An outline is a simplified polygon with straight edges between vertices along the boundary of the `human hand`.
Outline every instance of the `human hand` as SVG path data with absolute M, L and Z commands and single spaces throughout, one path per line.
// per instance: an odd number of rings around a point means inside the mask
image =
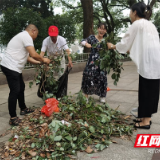
M 115 49 L 115 45 L 114 45 L 111 43 L 107 43 L 108 49 Z
M 68 66 L 68 67 L 72 68 L 73 66 L 72 61 L 69 61 Z
M 43 63 L 48 64 L 50 63 L 50 59 L 46 58 L 43 58 Z
M 87 43 L 86 43 L 85 47 L 90 48 L 92 48 L 91 44 Z

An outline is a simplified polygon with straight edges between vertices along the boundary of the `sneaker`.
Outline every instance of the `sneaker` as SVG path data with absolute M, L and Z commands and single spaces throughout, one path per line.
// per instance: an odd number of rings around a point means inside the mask
M 138 112 L 138 108 L 134 108 L 133 107 L 132 112 Z
M 105 97 L 100 97 L 100 101 L 101 103 L 105 103 L 106 102 Z
M 138 114 L 135 114 L 135 112 L 138 112 L 138 108 L 134 108 L 129 112 L 136 118 L 138 118 Z

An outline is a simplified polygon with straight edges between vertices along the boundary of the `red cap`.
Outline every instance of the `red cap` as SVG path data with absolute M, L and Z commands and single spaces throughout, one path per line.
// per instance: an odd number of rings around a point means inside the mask
M 49 36 L 57 36 L 59 32 L 58 28 L 55 26 L 51 26 L 48 28 L 48 32 Z

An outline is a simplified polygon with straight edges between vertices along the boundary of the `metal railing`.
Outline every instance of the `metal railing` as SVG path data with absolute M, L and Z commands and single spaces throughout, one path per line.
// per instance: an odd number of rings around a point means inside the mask
M 80 54 L 76 54 L 72 56 L 72 63 L 77 64 L 75 63 L 86 62 L 88 60 L 89 56 L 90 53 L 84 53 Z M 28 62 L 25 66 L 25 69 L 34 68 L 34 65 L 29 63 Z M 68 63 L 68 55 L 65 55 L 65 59 L 67 65 Z
M 76 64 L 77 63 L 86 62 L 88 60 L 89 56 L 90 53 L 84 53 L 80 54 L 73 54 L 72 59 L 72 63 Z M 34 67 L 36 66 L 30 63 L 28 63 L 25 65 L 25 69 L 35 68 Z M 68 64 L 68 57 L 69 56 L 65 55 L 66 64 Z M 0 67 L 0 71 L 1 73 L 1 69 Z

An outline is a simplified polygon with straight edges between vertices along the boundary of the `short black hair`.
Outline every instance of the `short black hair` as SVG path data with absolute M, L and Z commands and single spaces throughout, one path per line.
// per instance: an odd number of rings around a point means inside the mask
M 148 20 L 149 20 L 152 14 L 152 10 L 151 6 L 147 5 L 143 2 L 140 2 L 133 4 L 131 8 L 131 9 L 133 12 L 136 11 L 138 16 L 138 17 L 147 19 Z
M 100 22 L 97 27 L 100 28 L 101 26 L 105 26 L 104 27 L 107 31 L 107 26 L 105 22 Z
M 100 28 L 102 26 L 104 26 L 104 30 L 105 28 L 107 32 L 107 24 L 104 22 L 100 22 L 97 27 Z M 104 37 L 102 38 L 107 37 L 107 33 L 106 32 L 103 36 Z

